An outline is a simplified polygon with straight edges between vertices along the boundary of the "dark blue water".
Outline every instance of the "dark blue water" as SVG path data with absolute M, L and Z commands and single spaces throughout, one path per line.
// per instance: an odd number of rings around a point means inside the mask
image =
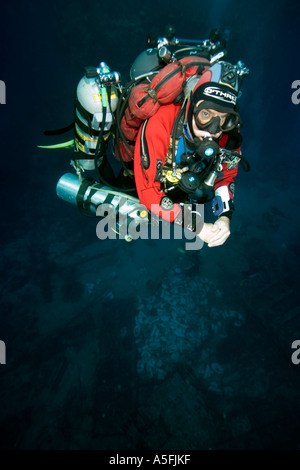
M 299 7 L 296 2 L 222 1 L 152 2 L 146 5 L 133 1 L 108 3 L 78 0 L 71 3 L 58 1 L 15 3 L 1 7 L 0 79 L 6 83 L 7 103 L 0 106 L 1 176 L 1 289 L 0 338 L 6 345 L 6 364 L 0 364 L 0 448 L 5 449 L 174 449 L 299 449 L 299 405 L 300 366 L 291 361 L 293 341 L 300 340 L 299 297 L 299 197 L 298 138 L 300 107 L 291 102 L 291 83 L 300 79 L 298 56 L 299 33 L 298 29 Z M 122 83 L 128 82 L 131 63 L 146 46 L 146 35 L 150 30 L 161 36 L 166 23 L 174 24 L 177 37 L 206 38 L 213 27 L 227 30 L 229 59 L 234 63 L 241 58 L 250 69 L 250 75 L 245 79 L 240 104 L 243 121 L 243 152 L 251 164 L 251 173 L 240 171 L 236 183 L 236 210 L 232 223 L 232 234 L 224 246 L 192 252 L 184 251 L 184 240 L 99 241 L 96 235 L 96 222 L 79 214 L 76 208 L 58 199 L 55 192 L 56 183 L 62 174 L 70 171 L 68 150 L 44 151 L 35 147 L 61 141 L 61 137 L 45 138 L 42 130 L 63 127 L 72 121 L 74 90 L 86 65 L 98 65 L 102 59 L 122 74 Z

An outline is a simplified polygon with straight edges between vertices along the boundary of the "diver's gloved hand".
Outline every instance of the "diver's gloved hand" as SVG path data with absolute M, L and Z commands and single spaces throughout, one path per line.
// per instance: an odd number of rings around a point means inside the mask
M 229 218 L 225 216 L 221 216 L 214 224 L 204 223 L 201 231 L 198 236 L 205 242 L 209 244 L 207 245 L 210 247 L 222 245 L 226 241 L 230 234 L 230 222 Z
M 215 235 L 215 232 L 212 232 L 212 230 L 214 226 L 214 224 L 208 223 L 204 223 L 202 229 L 198 235 L 200 239 L 207 243 L 209 243 L 210 240 L 213 235 Z
M 213 225 L 210 232 L 210 238 L 208 242 L 208 246 L 211 247 L 218 246 L 224 244 L 227 239 L 230 235 L 230 220 L 229 218 L 225 216 L 221 216 Z

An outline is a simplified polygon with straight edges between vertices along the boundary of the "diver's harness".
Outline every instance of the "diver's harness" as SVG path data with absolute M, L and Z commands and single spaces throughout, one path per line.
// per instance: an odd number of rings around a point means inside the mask
M 216 141 L 210 137 L 204 137 L 202 142 L 202 148 L 200 148 L 200 155 L 196 152 L 186 152 L 181 158 L 182 163 L 178 165 L 175 159 L 173 149 L 172 167 L 165 165 L 162 171 L 162 175 L 161 182 L 164 188 L 165 194 L 171 197 L 172 193 L 178 189 L 187 194 L 190 202 L 194 202 L 203 203 L 212 200 L 212 207 L 214 215 L 218 216 L 225 212 L 233 210 L 233 205 L 230 198 L 223 198 L 219 195 L 208 199 L 206 192 L 213 191 L 216 179 L 221 179 L 223 176 L 223 163 L 229 161 L 235 161 L 236 165 L 241 160 L 246 161 L 248 163 L 244 157 L 238 152 L 219 147 Z M 198 199 L 192 196 L 200 191 L 203 199 Z M 172 143 L 174 144 L 175 138 Z

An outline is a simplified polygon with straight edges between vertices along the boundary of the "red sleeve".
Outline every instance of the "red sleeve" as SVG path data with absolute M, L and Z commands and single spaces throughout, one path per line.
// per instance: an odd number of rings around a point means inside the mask
M 169 144 L 173 124 L 180 107 L 179 105 L 170 104 L 161 106 L 157 112 L 152 117 L 147 120 L 141 128 L 137 137 L 134 155 L 134 172 L 137 191 L 140 202 L 149 210 L 164 219 L 173 222 L 182 208 L 176 202 L 170 210 L 163 210 L 160 205 L 161 201 L 166 195 L 161 189 L 161 184 L 158 180 L 159 170 L 164 166 Z
M 233 193 L 230 189 L 230 185 L 235 182 L 234 181 L 235 177 L 237 176 L 238 170 L 238 165 L 236 168 L 228 170 L 228 168 L 227 170 L 228 164 L 227 163 L 223 163 L 223 168 L 222 172 L 224 176 L 223 177 L 222 179 L 216 179 L 214 187 L 214 191 L 221 187 L 225 185 L 228 189 L 230 198 L 232 201 L 234 196 Z

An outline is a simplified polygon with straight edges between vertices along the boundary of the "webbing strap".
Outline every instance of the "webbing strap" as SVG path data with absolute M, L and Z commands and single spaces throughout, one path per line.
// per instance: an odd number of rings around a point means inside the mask
M 77 205 L 79 212 L 83 212 L 85 208 L 84 203 L 84 196 L 89 186 L 93 184 L 94 182 L 94 180 L 90 178 L 86 178 L 82 183 L 77 194 L 76 199 Z

